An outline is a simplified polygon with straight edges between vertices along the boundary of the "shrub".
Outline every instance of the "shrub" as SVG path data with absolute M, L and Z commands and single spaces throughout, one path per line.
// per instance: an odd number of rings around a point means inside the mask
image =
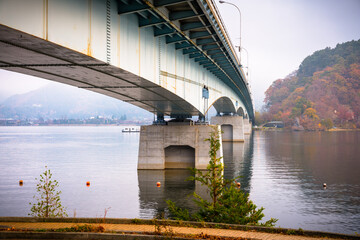
M 259 224 L 259 222 L 264 216 L 263 212 L 264 208 L 257 209 L 257 207 L 249 198 L 249 194 L 244 192 L 237 187 L 235 179 L 228 180 L 224 178 L 223 172 L 224 168 L 221 161 L 221 157 L 217 157 L 217 153 L 220 148 L 219 132 L 216 127 L 211 133 L 210 138 L 205 140 L 210 142 L 210 150 L 209 152 L 210 160 L 206 171 L 201 171 L 195 168 L 192 170 L 196 177 L 191 177 L 188 179 L 198 181 L 207 187 L 211 198 L 211 202 L 206 200 L 194 192 L 193 194 L 195 202 L 199 208 L 197 212 L 191 214 L 188 209 L 179 208 L 172 200 L 167 200 L 168 207 L 174 219 L 179 220 L 192 221 L 207 222 L 228 223 L 233 224 L 274 226 L 277 219 L 271 219 L 263 224 Z
M 64 207 L 62 206 L 60 198 L 61 191 L 56 190 L 59 185 L 57 181 L 52 179 L 52 174 L 50 170 L 45 165 L 45 170 L 40 176 L 40 178 L 36 188 L 38 195 L 33 197 L 37 202 L 28 204 L 32 205 L 31 210 L 30 216 L 37 217 L 45 218 L 52 217 L 66 217 L 68 216 Z

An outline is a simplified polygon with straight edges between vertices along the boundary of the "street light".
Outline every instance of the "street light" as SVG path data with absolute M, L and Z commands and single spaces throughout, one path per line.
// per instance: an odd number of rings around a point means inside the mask
M 249 63 L 249 55 L 247 49 L 246 49 L 243 47 L 241 47 L 242 50 L 246 50 L 245 51 L 247 55 L 247 61 L 246 62 L 247 66 L 243 68 L 247 68 L 247 75 L 248 77 Z
M 240 62 L 240 66 L 241 64 L 241 47 L 242 49 L 241 44 L 241 12 L 240 10 L 235 4 L 228 2 L 220 0 L 219 3 L 221 4 L 225 4 L 223 3 L 228 4 L 229 4 L 235 7 L 236 7 L 237 11 L 238 10 L 240 17 L 240 41 L 239 48 L 240 60 L 239 58 Z

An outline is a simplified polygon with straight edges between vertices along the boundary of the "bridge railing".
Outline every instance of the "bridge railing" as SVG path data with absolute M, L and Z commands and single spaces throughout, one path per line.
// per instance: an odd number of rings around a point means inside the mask
M 223 20 L 219 12 L 219 10 L 213 0 L 199 0 L 206 2 L 215 18 L 219 25 L 221 31 L 224 37 L 227 44 L 223 44 L 229 47 L 230 52 L 232 52 L 232 56 L 235 61 L 238 65 L 238 69 L 241 76 L 245 84 L 247 90 L 250 96 L 250 98 L 252 109 L 253 107 L 253 101 L 249 82 L 241 66 L 242 66 L 240 61 L 237 55 L 231 40 L 229 37 L 229 35 Z

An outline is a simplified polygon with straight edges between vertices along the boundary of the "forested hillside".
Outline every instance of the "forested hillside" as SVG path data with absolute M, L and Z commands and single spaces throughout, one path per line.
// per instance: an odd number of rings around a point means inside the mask
M 322 130 L 331 128 L 334 126 L 345 128 L 360 128 L 360 40 L 338 44 L 334 49 L 328 48 L 318 51 L 304 59 L 297 71 L 291 74 L 284 79 L 275 80 L 265 93 L 265 111 L 261 114 L 257 114 L 257 122 L 275 120 L 281 120 L 290 127 L 297 123 L 309 130 Z

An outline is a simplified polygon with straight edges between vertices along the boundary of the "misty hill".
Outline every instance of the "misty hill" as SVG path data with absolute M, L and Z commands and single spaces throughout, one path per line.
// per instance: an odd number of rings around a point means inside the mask
M 145 118 L 152 119 L 153 115 L 145 110 L 119 100 L 112 98 L 93 92 L 58 83 L 51 83 L 42 88 L 23 94 L 11 96 L 0 104 L 0 118 L 27 119 L 36 119 L 40 118 L 47 119 L 86 119 L 92 117 L 101 116 L 110 118 L 114 117 L 119 118 L 126 114 L 128 120 L 141 120 Z
M 295 124 L 300 124 L 306 129 L 312 130 L 327 129 L 336 126 L 351 128 L 360 127 L 360 40 L 338 44 L 334 49 L 328 48 L 318 51 L 304 59 L 298 70 L 284 79 L 278 79 L 267 89 L 265 101 L 267 110 L 263 115 L 265 121 L 272 120 L 282 120 L 289 126 Z

